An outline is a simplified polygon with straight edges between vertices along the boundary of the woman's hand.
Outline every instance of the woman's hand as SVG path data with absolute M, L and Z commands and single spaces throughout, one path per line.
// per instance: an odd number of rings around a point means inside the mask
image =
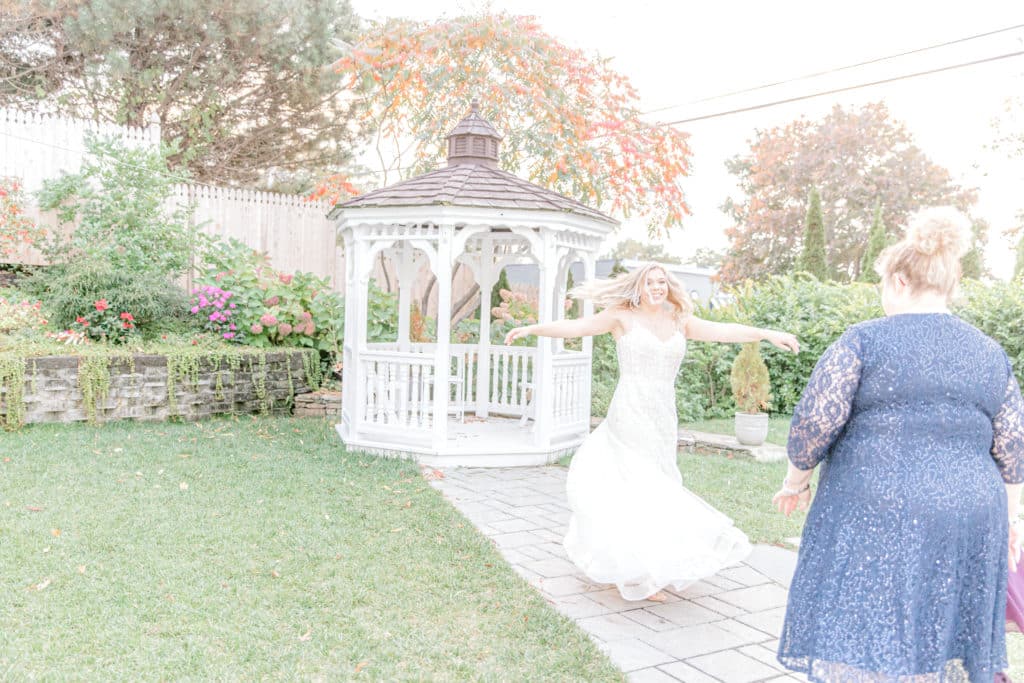
M 791 351 L 794 353 L 799 353 L 799 343 L 797 337 L 790 333 L 773 330 L 769 330 L 764 338 L 779 349 Z
M 516 340 L 528 336 L 533 333 L 529 330 L 532 326 L 527 326 L 515 327 L 508 332 L 503 343 L 507 346 L 510 345 Z
M 772 501 L 774 506 L 788 518 L 794 510 L 806 511 L 809 507 L 811 496 L 810 488 L 809 487 L 796 494 L 784 488 L 779 491 L 773 496 Z

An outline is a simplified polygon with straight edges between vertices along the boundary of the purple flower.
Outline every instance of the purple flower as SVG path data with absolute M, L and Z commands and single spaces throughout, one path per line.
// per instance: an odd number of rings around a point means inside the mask
M 236 308 L 236 304 L 235 303 L 231 303 L 230 302 L 229 307 L 233 309 Z
M 227 332 L 223 334 L 223 338 L 227 339 L 231 339 L 236 335 L 232 332 Z
M 218 317 L 217 313 L 213 313 L 208 316 L 208 320 L 211 321 L 217 321 Z
M 198 313 L 200 309 L 199 306 L 194 306 L 190 309 L 192 314 L 196 314 Z

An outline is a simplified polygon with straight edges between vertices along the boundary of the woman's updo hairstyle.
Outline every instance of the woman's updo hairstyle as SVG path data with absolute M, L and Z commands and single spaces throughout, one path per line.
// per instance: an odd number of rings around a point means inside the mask
M 884 281 L 897 274 L 902 275 L 913 292 L 933 291 L 951 298 L 961 277 L 961 258 L 969 248 L 970 220 L 954 207 L 934 207 L 919 211 L 910 218 L 905 236 L 897 243 L 888 247 L 881 252 L 875 264 L 875 270 Z

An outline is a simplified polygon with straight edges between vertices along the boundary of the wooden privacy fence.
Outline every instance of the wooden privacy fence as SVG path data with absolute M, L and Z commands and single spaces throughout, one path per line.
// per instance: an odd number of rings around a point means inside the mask
M 202 232 L 227 238 L 232 236 L 255 249 L 267 253 L 274 268 L 287 272 L 305 271 L 329 279 L 333 288 L 341 290 L 344 282 L 340 251 L 337 247 L 334 226 L 325 217 L 330 208 L 325 202 L 309 202 L 302 196 L 202 185 L 175 185 L 171 203 L 193 207 L 192 222 Z M 86 154 L 84 139 L 89 132 L 118 138 L 130 146 L 157 147 L 160 141 L 159 125 L 153 124 L 145 128 L 123 127 L 0 107 L 0 177 L 14 177 L 20 180 L 29 201 L 45 180 L 59 177 L 61 173 L 78 171 Z M 5 260 L 12 263 L 43 265 L 46 261 L 37 249 L 23 249 Z M 51 230 L 56 229 L 55 215 L 41 213 L 35 205 L 25 207 L 27 215 Z

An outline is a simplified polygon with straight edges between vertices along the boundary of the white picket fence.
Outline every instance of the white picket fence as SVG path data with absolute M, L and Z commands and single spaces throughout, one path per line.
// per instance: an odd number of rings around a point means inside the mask
M 193 222 L 203 232 L 224 237 L 233 237 L 258 250 L 267 253 L 276 269 L 287 272 L 305 271 L 329 279 L 333 287 L 340 289 L 344 284 L 333 224 L 325 218 L 330 207 L 325 202 L 308 202 L 302 196 L 200 185 L 176 185 L 172 203 L 194 207 Z M 126 145 L 154 147 L 160 143 L 160 131 L 157 123 L 144 128 L 123 127 L 0 107 L 0 177 L 19 178 L 27 197 L 40 188 L 45 180 L 79 170 L 85 155 L 85 138 L 88 132 L 120 138 Z M 39 265 L 45 262 L 39 251 L 27 249 L 8 260 Z M 53 220 L 53 216 L 41 216 L 36 207 L 29 206 L 29 215 L 47 225 Z

